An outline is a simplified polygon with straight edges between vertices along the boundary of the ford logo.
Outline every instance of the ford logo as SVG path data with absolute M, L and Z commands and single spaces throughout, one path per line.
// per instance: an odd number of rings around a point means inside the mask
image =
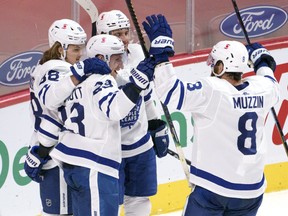
M 30 51 L 22 53 L 21 53 L 11 57 L 5 61 L 0 65 L 0 84 L 2 84 L 8 86 L 18 86 L 23 85 L 29 83 L 30 77 L 30 75 L 38 64 L 40 59 L 41 59 L 43 53 L 39 51 Z
M 241 10 L 240 13 L 245 27 L 249 37 L 253 38 L 269 34 L 277 30 L 283 26 L 287 21 L 287 12 L 280 8 L 272 6 L 258 6 L 254 7 L 251 7 Z M 236 38 L 245 38 L 235 13 L 233 13 L 227 17 L 221 22 L 220 27 L 221 32 L 225 35 L 229 37 Z

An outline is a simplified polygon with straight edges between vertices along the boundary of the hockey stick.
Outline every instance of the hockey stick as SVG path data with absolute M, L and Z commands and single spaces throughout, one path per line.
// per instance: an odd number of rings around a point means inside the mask
M 179 160 L 180 160 L 179 155 L 175 152 L 170 149 L 168 149 L 168 153 L 175 158 Z M 187 159 L 185 159 L 185 160 L 187 164 L 187 165 L 191 165 L 191 161 Z
M 283 145 L 287 156 L 288 156 L 288 146 L 286 141 L 285 138 L 283 131 L 280 124 L 275 110 L 273 106 L 271 109 L 271 111 L 275 121 L 276 126 L 280 135 L 282 142 Z M 233 5 L 234 9 L 235 12 L 242 30 L 244 34 L 246 41 L 248 45 L 251 45 L 250 38 L 249 40 L 248 34 L 245 27 L 242 19 L 240 15 L 240 13 L 237 5 L 236 0 L 232 0 Z
M 98 10 L 94 3 L 93 4 L 92 0 L 75 0 L 87 13 L 90 17 L 92 25 L 92 36 L 96 35 L 97 31 L 96 27 L 96 23 L 98 16 Z
M 169 149 L 168 153 L 172 155 L 172 156 L 180 160 L 181 164 L 187 180 L 190 186 L 193 188 L 193 185 L 190 185 L 189 180 L 190 173 L 186 161 L 185 157 L 174 126 L 168 108 L 161 101 L 162 108 L 164 113 L 171 133 L 173 138 L 177 153 L 176 153 Z M 140 28 L 136 14 L 131 0 L 125 0 L 132 20 L 138 36 L 140 44 L 146 57 L 149 57 L 149 53 L 145 45 L 145 42 Z M 175 155 L 179 155 L 177 156 L 175 157 Z

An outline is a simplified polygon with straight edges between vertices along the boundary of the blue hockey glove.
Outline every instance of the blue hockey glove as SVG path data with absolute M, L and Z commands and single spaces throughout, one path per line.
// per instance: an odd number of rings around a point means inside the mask
M 260 68 L 264 66 L 269 67 L 273 70 L 273 72 L 275 71 L 276 67 L 276 63 L 274 59 L 270 54 L 269 51 L 260 44 L 258 43 L 252 43 L 254 44 L 246 45 L 246 47 L 249 55 L 249 59 L 253 62 L 255 72 Z
M 49 156 L 42 158 L 38 155 L 38 152 L 39 146 L 33 146 L 33 147 L 29 149 L 27 154 L 26 155 L 26 159 L 24 165 L 24 169 L 27 175 L 34 181 L 39 183 L 43 181 L 44 179 L 44 178 L 41 171 L 44 164 L 46 164 L 50 158 Z
M 153 80 L 154 70 L 156 63 L 154 59 L 150 57 L 148 58 L 146 58 L 138 64 L 137 68 L 132 69 L 131 72 L 130 81 L 136 85 L 139 89 L 143 90 L 147 88 L 150 82 L 151 81 Z
M 169 143 L 168 128 L 167 130 L 166 122 L 160 119 L 155 119 L 153 120 L 149 120 L 148 123 L 148 129 L 150 133 L 154 144 L 154 148 L 156 155 L 160 158 L 161 158 L 167 155 L 168 151 Z
M 149 38 L 151 44 L 150 47 L 149 54 L 154 56 L 156 60 L 157 63 L 165 62 L 168 61 L 168 57 L 170 56 L 174 56 L 174 41 L 172 37 L 172 31 L 164 15 L 158 14 L 160 15 L 155 16 L 157 15 L 148 16 L 146 17 L 147 23 L 145 20 L 142 24 Z
M 102 74 L 100 75 L 110 74 L 111 72 L 111 70 L 107 64 L 107 63 L 100 59 L 95 57 L 96 58 L 90 58 L 83 60 L 85 61 L 80 61 L 76 63 L 72 66 L 70 68 L 73 74 L 76 78 L 76 79 L 80 81 L 80 82 L 86 79 L 87 77 L 88 76 L 92 74 Z

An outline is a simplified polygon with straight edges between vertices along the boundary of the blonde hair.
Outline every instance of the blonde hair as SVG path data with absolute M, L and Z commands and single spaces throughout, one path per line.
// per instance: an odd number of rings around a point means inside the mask
M 55 42 L 52 47 L 47 50 L 43 53 L 43 55 L 40 61 L 39 60 L 39 64 L 41 64 L 41 65 L 50 60 L 55 59 L 61 59 L 61 53 L 59 52 L 59 48 L 62 47 L 60 43 L 59 42 Z

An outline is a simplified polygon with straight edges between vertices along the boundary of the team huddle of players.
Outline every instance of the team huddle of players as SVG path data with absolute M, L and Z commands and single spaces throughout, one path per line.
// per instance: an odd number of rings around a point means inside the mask
M 31 99 L 31 113 L 34 120 L 34 131 L 24 167 L 28 176 L 40 184 L 40 194 L 44 215 L 105 216 L 118 216 L 119 206 L 124 205 L 125 215 L 149 216 L 151 211 L 151 205 L 149 197 L 157 193 L 157 178 L 156 155 L 160 158 L 166 156 L 169 143 L 169 138 L 165 121 L 161 120 L 154 104 L 153 90 L 162 102 L 170 108 L 192 112 L 195 124 L 194 128 L 195 140 L 193 144 L 190 171 L 190 181 L 195 187 L 187 199 L 182 215 L 255 215 L 261 203 L 266 184 L 263 173 L 265 149 L 263 134 L 265 119 L 269 111 L 279 100 L 279 86 L 273 74 L 276 66 L 274 59 L 264 47 L 257 43 L 245 47 L 242 43 L 235 41 L 221 41 L 213 47 L 207 62 L 211 68 L 211 76 L 200 79 L 193 83 L 184 82 L 178 79 L 168 57 L 174 56 L 174 43 L 170 26 L 163 15 L 149 15 L 143 25 L 150 41 L 149 57 L 145 57 L 139 44 L 130 43 L 130 21 L 119 9 L 100 13 L 97 23 L 97 35 L 90 38 L 86 44 L 87 36 L 80 24 L 68 19 L 56 20 L 48 30 L 49 48 L 44 54 L 37 67 L 31 75 L 30 95 Z M 256 76 L 243 79 L 242 75 L 249 60 L 253 61 Z M 257 106 L 245 106 L 250 99 L 257 100 Z

